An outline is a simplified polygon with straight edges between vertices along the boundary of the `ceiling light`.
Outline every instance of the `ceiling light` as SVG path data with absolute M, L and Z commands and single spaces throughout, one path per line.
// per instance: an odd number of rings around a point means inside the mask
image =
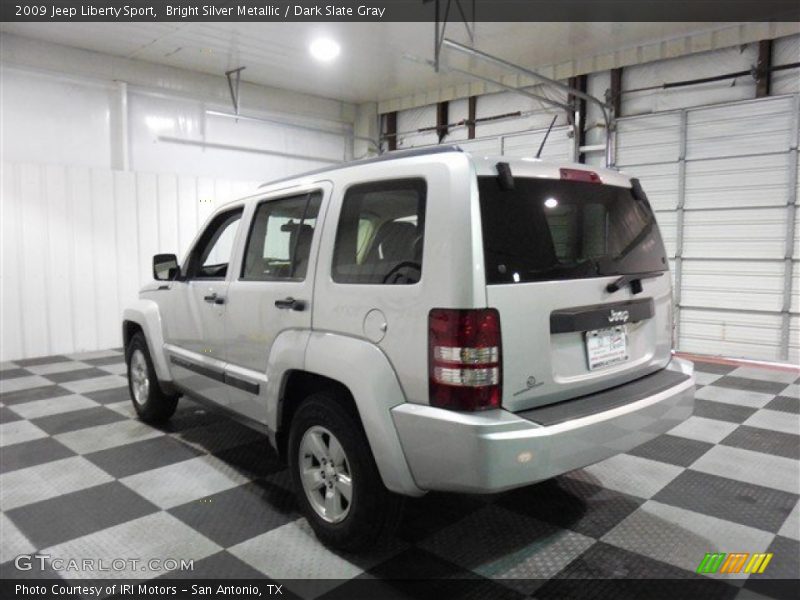
M 329 62 L 335 59 L 340 54 L 340 47 L 338 43 L 328 38 L 321 38 L 312 42 L 309 47 L 309 50 L 312 56 L 316 59 L 323 62 Z
M 558 206 L 558 201 L 554 198 L 547 198 L 544 203 L 545 207 L 550 208 L 554 208 Z

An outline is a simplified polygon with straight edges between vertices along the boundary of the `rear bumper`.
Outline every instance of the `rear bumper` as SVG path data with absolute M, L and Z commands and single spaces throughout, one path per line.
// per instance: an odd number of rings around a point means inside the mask
M 464 413 L 408 403 L 392 408 L 392 415 L 407 460 L 416 483 L 421 489 L 489 493 L 519 487 L 589 465 L 627 451 L 664 433 L 689 417 L 693 412 L 695 383 L 692 363 L 674 358 L 667 368 L 690 376 L 679 384 L 632 402 L 593 414 L 549 425 L 541 425 L 501 409 L 475 413 Z

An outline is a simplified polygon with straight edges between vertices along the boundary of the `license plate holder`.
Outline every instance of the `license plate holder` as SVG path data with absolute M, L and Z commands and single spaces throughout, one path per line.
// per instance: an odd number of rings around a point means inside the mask
M 589 370 L 596 370 L 615 365 L 627 361 L 629 357 L 628 351 L 627 328 L 624 324 L 612 327 L 585 332 L 585 343 Z

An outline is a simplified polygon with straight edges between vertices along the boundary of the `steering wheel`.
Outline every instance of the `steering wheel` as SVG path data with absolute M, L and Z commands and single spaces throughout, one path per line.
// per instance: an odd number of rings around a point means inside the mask
M 382 283 L 385 284 L 395 284 L 399 283 L 400 278 L 405 277 L 408 282 L 415 282 L 420 279 L 413 280 L 407 275 L 400 273 L 401 269 L 408 268 L 418 271 L 421 275 L 421 266 L 419 263 L 411 261 L 403 261 L 398 264 L 389 271 L 384 277 Z

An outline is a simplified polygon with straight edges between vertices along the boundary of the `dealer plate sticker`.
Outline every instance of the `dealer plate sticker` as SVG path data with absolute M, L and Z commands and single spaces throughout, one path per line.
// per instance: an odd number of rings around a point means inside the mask
M 623 362 L 629 359 L 627 344 L 627 331 L 626 326 L 622 325 L 616 327 L 587 331 L 585 335 L 585 340 L 589 367 L 591 371 Z

